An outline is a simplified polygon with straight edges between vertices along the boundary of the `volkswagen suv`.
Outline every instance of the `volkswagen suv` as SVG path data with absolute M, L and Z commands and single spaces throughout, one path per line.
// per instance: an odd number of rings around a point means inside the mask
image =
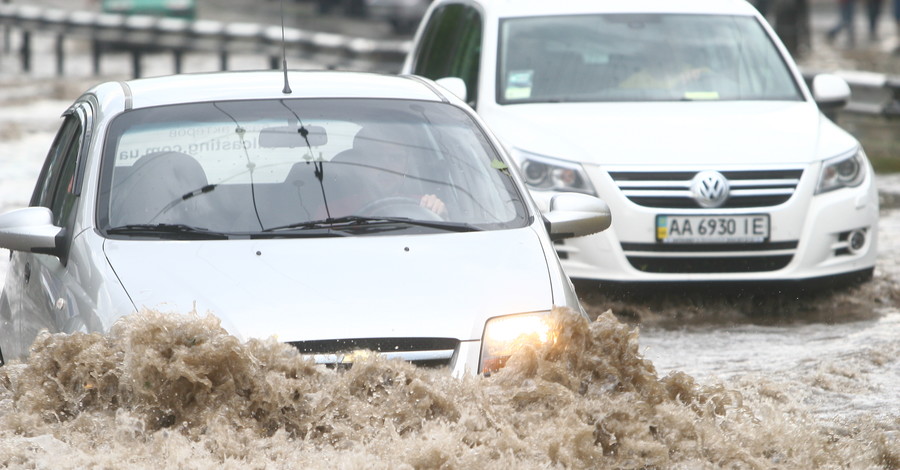
M 763 17 L 745 0 L 620 1 L 576 0 L 549 2 L 533 0 L 436 0 L 424 17 L 404 66 L 404 72 L 432 78 L 466 99 L 492 128 L 519 165 L 533 196 L 544 209 L 555 193 L 574 192 L 597 195 L 608 203 L 617 222 L 607 232 L 555 244 L 568 275 L 577 278 L 628 282 L 805 280 L 844 275 L 869 278 L 875 265 L 878 200 L 871 166 L 859 142 L 826 117 L 822 110 L 845 104 L 850 92 L 846 81 L 827 73 L 815 76 L 809 88 L 791 57 Z

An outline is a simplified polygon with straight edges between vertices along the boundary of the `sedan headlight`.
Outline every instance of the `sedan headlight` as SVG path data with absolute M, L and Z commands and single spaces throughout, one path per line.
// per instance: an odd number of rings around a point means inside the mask
M 483 374 L 487 375 L 504 367 L 510 356 L 524 345 L 531 345 L 538 346 L 555 340 L 556 333 L 549 321 L 549 312 L 535 313 L 495 317 L 488 320 L 485 327 L 482 340 L 479 371 Z
M 845 187 L 854 187 L 860 185 L 865 178 L 867 165 L 864 151 L 861 148 L 849 156 L 844 156 L 831 159 L 824 162 L 819 179 L 816 194 L 822 193 Z
M 530 189 L 580 192 L 592 195 L 597 195 L 581 164 L 546 157 L 514 149 L 513 154 L 519 165 L 526 183 Z

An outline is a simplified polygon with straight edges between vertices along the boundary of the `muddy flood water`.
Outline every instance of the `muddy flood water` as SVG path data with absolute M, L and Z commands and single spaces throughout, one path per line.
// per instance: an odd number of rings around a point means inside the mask
M 880 260 L 873 280 L 862 285 L 807 292 L 773 287 L 752 291 L 663 291 L 641 296 L 611 294 L 590 284 L 578 284 L 593 320 L 588 322 L 562 310 L 555 313 L 561 335 L 555 345 L 516 354 L 505 369 L 489 378 L 453 378 L 441 371 L 417 368 L 406 363 L 369 358 L 342 372 L 314 366 L 275 340 L 240 342 L 226 333 L 214 316 L 143 313 L 124 319 L 107 335 L 42 336 L 35 344 L 29 361 L 0 368 L 0 469 L 261 469 L 265 468 L 354 469 L 513 469 L 577 468 L 900 469 L 900 203 L 900 177 L 882 174 L 878 179 L 884 193 L 880 238 Z M 65 101 L 41 101 L 2 107 L 0 114 L 0 211 L 25 205 Z M 6 251 L 0 252 L 0 284 L 5 279 Z

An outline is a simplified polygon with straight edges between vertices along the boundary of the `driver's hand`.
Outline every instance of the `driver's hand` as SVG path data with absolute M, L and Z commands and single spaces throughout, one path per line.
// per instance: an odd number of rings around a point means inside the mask
M 447 213 L 446 207 L 442 200 L 439 199 L 436 195 L 432 194 L 427 194 L 422 196 L 420 200 L 420 206 L 429 210 L 442 217 L 446 217 Z

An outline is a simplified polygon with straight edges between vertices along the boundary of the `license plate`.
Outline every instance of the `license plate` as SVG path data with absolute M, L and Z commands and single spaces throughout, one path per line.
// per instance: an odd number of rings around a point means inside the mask
M 656 236 L 658 242 L 667 243 L 762 243 L 768 240 L 770 232 L 769 216 L 765 214 L 758 215 L 705 215 L 701 216 L 685 215 L 656 215 Z

